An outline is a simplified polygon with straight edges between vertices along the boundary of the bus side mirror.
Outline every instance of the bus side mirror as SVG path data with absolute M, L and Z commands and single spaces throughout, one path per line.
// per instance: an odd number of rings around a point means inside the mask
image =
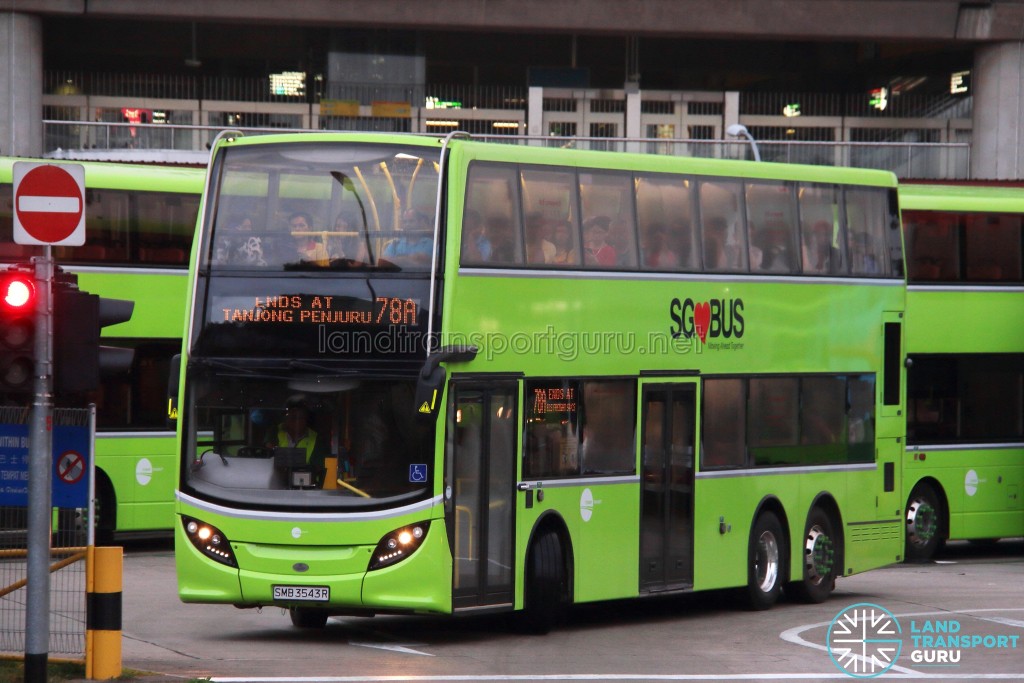
M 167 413 L 167 418 L 169 423 L 176 422 L 178 414 L 178 398 L 180 382 L 181 354 L 176 354 L 170 358 L 170 362 L 167 395 L 168 400 L 167 403 L 168 408 Z
M 479 351 L 477 346 L 451 346 L 441 348 L 437 352 L 429 354 L 418 376 L 414 402 L 414 409 L 419 416 L 426 418 L 435 418 L 440 408 L 446 377 L 446 370 L 439 364 L 443 362 L 468 362 L 474 359 Z

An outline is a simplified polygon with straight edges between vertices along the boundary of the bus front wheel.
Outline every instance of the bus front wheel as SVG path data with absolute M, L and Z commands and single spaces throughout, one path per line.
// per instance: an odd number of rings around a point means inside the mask
M 767 610 L 776 603 L 780 595 L 787 553 L 784 533 L 778 518 L 774 513 L 766 511 L 759 515 L 751 532 L 748 551 L 748 570 L 747 603 L 751 610 Z
M 543 634 L 549 632 L 560 617 L 565 606 L 565 593 L 566 575 L 562 544 L 554 531 L 548 530 L 540 533 L 532 545 L 527 565 L 523 621 L 528 633 Z
M 306 629 L 321 629 L 325 627 L 328 619 L 328 614 L 326 610 L 315 608 L 307 608 L 291 607 L 289 612 L 292 623 L 295 627 Z
M 905 520 L 906 525 L 905 544 L 905 559 L 910 562 L 925 562 L 931 559 L 943 543 L 941 528 L 942 507 L 937 494 L 932 486 L 924 482 L 916 484 L 907 501 Z
M 789 584 L 790 591 L 799 600 L 810 603 L 822 603 L 828 598 L 834 587 L 837 569 L 838 547 L 833 521 L 829 515 L 820 508 L 814 508 L 808 516 L 803 545 L 803 557 L 802 578 Z

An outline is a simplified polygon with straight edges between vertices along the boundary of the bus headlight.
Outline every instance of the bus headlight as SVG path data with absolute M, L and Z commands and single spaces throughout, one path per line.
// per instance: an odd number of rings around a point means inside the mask
M 228 540 L 220 530 L 213 526 L 183 515 L 182 520 L 186 535 L 193 545 L 203 554 L 213 560 L 231 567 L 237 568 L 237 562 Z
M 430 523 L 425 521 L 395 530 L 385 535 L 379 542 L 375 548 L 368 567 L 368 571 L 374 570 L 390 566 L 399 562 L 409 556 L 421 545 L 426 536 Z

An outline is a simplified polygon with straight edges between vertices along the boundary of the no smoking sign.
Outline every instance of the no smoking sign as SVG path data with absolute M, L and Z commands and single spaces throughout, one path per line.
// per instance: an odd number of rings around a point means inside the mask
M 31 162 L 15 162 L 13 169 L 14 209 L 13 233 L 15 243 L 29 245 L 55 245 L 80 246 L 85 243 L 85 221 L 84 202 L 85 192 L 84 167 L 78 164 L 47 164 Z
M 56 464 L 56 473 L 59 480 L 64 483 L 69 484 L 74 484 L 80 481 L 85 473 L 86 469 L 86 465 L 84 457 L 80 454 L 74 451 L 66 451 L 61 455 Z

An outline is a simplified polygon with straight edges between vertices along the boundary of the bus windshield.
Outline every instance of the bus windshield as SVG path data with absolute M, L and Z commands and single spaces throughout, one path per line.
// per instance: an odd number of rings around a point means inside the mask
M 299 271 L 373 269 L 425 272 L 430 270 L 440 154 L 436 149 L 411 145 L 309 143 L 283 146 L 270 143 L 224 149 L 216 179 L 218 200 L 200 266 L 207 266 L 212 273 L 253 268 Z
M 407 380 L 275 376 L 272 371 L 224 373 L 222 367 L 213 372 L 197 368 L 191 385 L 185 437 L 194 456 L 183 474 L 191 491 L 206 499 L 264 509 L 345 509 L 402 505 L 426 497 L 432 486 L 433 424 L 417 419 L 412 408 L 414 383 Z

